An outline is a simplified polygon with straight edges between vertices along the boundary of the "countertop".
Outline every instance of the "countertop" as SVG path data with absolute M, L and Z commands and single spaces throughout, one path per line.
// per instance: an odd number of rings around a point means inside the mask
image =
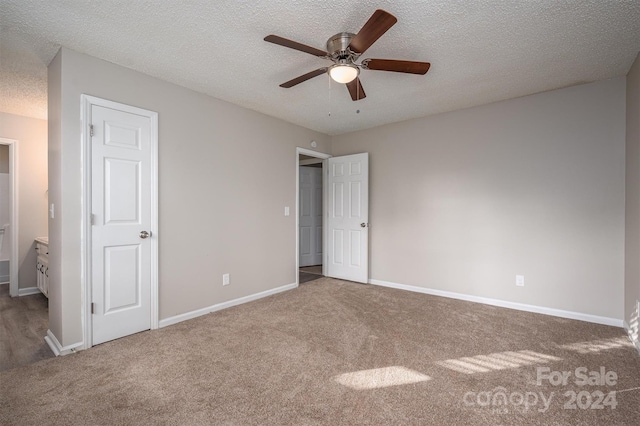
M 36 236 L 35 241 L 41 244 L 43 244 L 48 246 L 48 237 L 37 237 Z

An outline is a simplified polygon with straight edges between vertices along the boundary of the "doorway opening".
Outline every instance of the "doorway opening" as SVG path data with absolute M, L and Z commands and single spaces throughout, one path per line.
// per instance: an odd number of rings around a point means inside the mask
M 9 293 L 11 297 L 17 297 L 19 292 L 18 273 L 18 263 L 17 258 L 18 254 L 17 197 L 17 140 L 0 138 L 0 284 L 9 284 Z
M 298 284 L 312 281 L 324 276 L 324 251 L 325 232 L 323 208 L 325 204 L 324 184 L 325 176 L 325 160 L 331 156 L 302 148 L 297 148 L 296 166 L 296 271 Z

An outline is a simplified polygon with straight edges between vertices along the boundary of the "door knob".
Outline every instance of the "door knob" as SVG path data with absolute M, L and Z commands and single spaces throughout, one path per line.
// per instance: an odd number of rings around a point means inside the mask
M 368 224 L 366 223 L 361 223 L 361 225 L 360 226 L 364 228 L 367 227 Z
M 151 234 L 149 232 L 145 231 L 141 231 L 139 235 L 141 239 L 145 239 L 149 237 Z

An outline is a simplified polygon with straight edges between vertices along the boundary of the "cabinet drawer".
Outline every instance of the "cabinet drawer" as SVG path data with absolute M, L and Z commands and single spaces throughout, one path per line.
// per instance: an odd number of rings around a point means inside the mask
M 49 252 L 48 246 L 40 243 L 36 243 L 36 250 L 39 256 L 48 256 L 48 252 Z

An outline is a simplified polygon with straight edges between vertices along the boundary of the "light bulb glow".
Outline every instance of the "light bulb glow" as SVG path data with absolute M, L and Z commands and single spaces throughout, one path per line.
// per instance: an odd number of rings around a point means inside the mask
M 333 80 L 339 83 L 348 83 L 354 80 L 359 74 L 359 70 L 356 66 L 339 64 L 340 65 L 335 65 L 330 68 L 329 73 Z

